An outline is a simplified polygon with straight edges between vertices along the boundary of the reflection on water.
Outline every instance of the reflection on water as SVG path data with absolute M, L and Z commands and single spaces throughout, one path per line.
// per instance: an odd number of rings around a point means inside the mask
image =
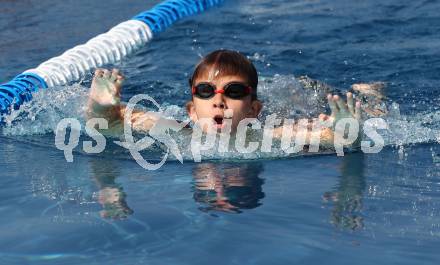
M 202 205 L 199 209 L 203 211 L 217 211 L 239 213 L 244 209 L 252 209 L 262 205 L 261 201 L 265 196 L 262 187 L 264 180 L 258 176 L 263 172 L 263 164 L 258 162 L 238 163 L 213 163 L 207 163 L 195 164 L 192 170 L 193 182 L 193 186 L 192 191 L 194 200 Z M 111 219 L 124 219 L 131 215 L 134 211 L 130 208 L 126 201 L 127 194 L 124 191 L 122 186 L 115 181 L 120 174 L 119 168 L 109 160 L 91 159 L 90 162 L 92 175 L 99 189 L 98 196 L 98 201 L 102 207 L 100 213 L 101 217 Z
M 233 212 L 240 213 L 242 209 L 254 209 L 262 204 L 260 200 L 264 198 L 265 195 L 262 189 L 263 182 L 265 181 L 258 176 L 263 172 L 263 164 L 256 162 L 252 163 L 209 163 L 197 164 L 193 169 L 194 184 L 193 189 L 194 194 L 193 197 L 196 202 L 203 203 L 199 209 L 203 211 L 214 211 Z
M 123 187 L 115 182 L 115 180 L 120 174 L 119 168 L 110 160 L 91 159 L 90 161 L 92 174 L 96 182 L 99 189 L 98 196 L 98 202 L 103 206 L 100 214 L 103 218 L 120 219 L 126 218 L 133 213 L 133 210 L 129 208 L 125 199 L 127 194 L 123 191 Z
M 199 209 L 205 212 L 216 211 L 234 213 L 240 213 L 245 209 L 254 209 L 262 204 L 262 200 L 265 196 L 263 189 L 264 180 L 260 176 L 264 169 L 261 162 L 226 163 L 222 162 L 207 162 L 193 165 L 191 173 L 193 178 L 192 189 L 194 201 L 199 204 Z M 364 155 L 359 152 L 345 155 L 341 164 L 339 182 L 336 186 L 334 191 L 324 192 L 323 197 L 324 202 L 331 205 L 330 222 L 340 229 L 358 230 L 363 228 L 362 205 L 362 197 L 366 186 L 364 174 Z M 93 177 L 99 189 L 97 201 L 101 204 L 102 208 L 100 212 L 101 217 L 111 219 L 124 219 L 131 215 L 133 211 L 126 202 L 127 195 L 124 191 L 122 186 L 115 181 L 120 174 L 120 170 L 111 160 L 91 159 L 90 164 Z
M 339 182 L 336 187 L 336 191 L 328 192 L 324 193 L 323 198 L 324 202 L 333 202 L 333 207 L 331 211 L 331 222 L 338 228 L 356 230 L 364 228 L 362 213 L 362 194 L 366 186 L 364 172 L 364 154 L 360 152 L 346 155 L 343 159 L 340 170 L 341 174 L 339 177 Z

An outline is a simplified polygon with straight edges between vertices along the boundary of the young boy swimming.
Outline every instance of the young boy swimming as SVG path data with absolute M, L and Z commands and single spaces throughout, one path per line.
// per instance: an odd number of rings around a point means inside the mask
M 196 124 L 203 119 L 211 121 L 211 129 L 215 131 L 222 131 L 226 125 L 226 120 L 230 117 L 231 134 L 236 134 L 241 121 L 248 118 L 258 118 L 264 104 L 257 98 L 258 75 L 254 65 L 246 57 L 235 51 L 223 50 L 217 50 L 204 57 L 196 66 L 193 74 L 189 81 L 192 96 L 185 106 L 190 120 Z M 237 212 L 241 209 L 257 207 L 264 194 L 261 189 L 262 182 L 258 175 L 261 170 L 258 166 L 235 165 L 235 172 L 217 168 L 216 166 L 204 164 L 194 170 L 195 186 L 194 199 L 207 205 L 205 210 L 215 210 Z M 157 123 L 161 117 L 155 113 L 142 111 L 134 111 L 129 120 L 125 120 L 127 105 L 120 103 L 121 91 L 124 78 L 116 68 L 111 71 L 103 69 L 97 69 L 91 85 L 88 107 L 88 118 L 99 117 L 107 119 L 110 128 L 118 134 L 122 134 L 121 125 L 128 123 L 137 131 L 150 131 Z M 102 216 L 109 218 L 124 218 L 132 213 L 125 200 L 125 193 L 112 182 L 103 182 L 101 177 L 96 177 L 101 188 L 99 201 L 103 206 Z M 328 115 L 323 114 L 319 115 L 319 120 L 335 122 L 345 117 L 360 119 L 360 102 L 354 102 L 353 93 L 347 93 L 347 101 L 336 95 L 328 95 L 327 99 L 332 113 Z M 301 130 L 294 126 L 291 132 L 292 136 L 305 135 L 307 145 L 314 134 L 319 134 L 320 146 L 326 147 L 333 146 L 334 134 L 331 128 L 325 128 L 319 131 Z M 321 92 L 331 93 L 331 88 L 306 77 L 299 77 L 299 82 L 307 89 L 317 89 Z M 281 138 L 283 133 L 283 127 L 276 127 L 273 132 L 274 137 Z M 217 178 L 221 171 L 226 175 Z M 190 131 L 191 127 L 184 130 Z M 363 87 L 369 91 L 369 87 Z
M 227 50 L 217 50 L 205 56 L 197 65 L 192 76 L 189 81 L 191 89 L 192 97 L 185 106 L 190 120 L 196 124 L 200 121 L 210 120 L 212 126 L 203 126 L 205 132 L 213 129 L 219 131 L 226 126 L 225 120 L 231 117 L 231 133 L 236 134 L 241 121 L 250 118 L 257 118 L 263 108 L 263 104 L 257 97 L 258 75 L 253 63 L 238 52 Z M 92 82 L 88 106 L 88 117 L 100 117 L 108 119 L 110 127 L 116 128 L 116 124 L 129 123 L 136 131 L 150 131 L 161 117 L 150 112 L 138 111 L 133 112 L 130 120 L 124 120 L 126 106 L 120 103 L 121 88 L 124 78 L 116 68 L 111 71 L 103 69 L 97 69 Z M 323 121 L 329 121 L 333 124 L 337 121 L 344 118 L 353 118 L 359 121 L 361 114 L 360 102 L 354 102 L 353 94 L 348 92 L 346 102 L 337 95 L 328 95 L 327 99 L 331 110 L 331 115 L 321 114 L 318 118 Z M 292 126 L 291 136 L 305 135 L 306 145 L 317 133 L 320 140 L 320 145 L 333 145 L 334 133 L 331 128 L 323 128 L 319 131 L 307 129 L 299 130 L 297 126 Z M 281 138 L 283 131 L 283 127 L 276 127 L 273 132 L 274 138 Z

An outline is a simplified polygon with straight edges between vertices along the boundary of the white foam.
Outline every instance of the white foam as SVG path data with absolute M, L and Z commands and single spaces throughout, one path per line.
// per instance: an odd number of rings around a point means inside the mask
M 88 92 L 88 88 L 76 84 L 71 86 L 55 87 L 49 90 L 43 90 L 35 94 L 33 102 L 24 103 L 19 110 L 14 110 L 6 119 L 6 124 L 2 129 L 2 134 L 11 136 L 22 135 L 35 135 L 52 133 L 61 119 L 66 118 L 77 118 L 84 125 Z M 277 75 L 269 78 L 261 78 L 259 88 L 259 97 L 265 104 L 264 112 L 259 119 L 263 122 L 268 114 L 275 113 L 280 117 L 296 118 L 303 116 L 312 116 L 324 110 L 324 106 L 317 105 L 316 95 L 310 90 L 304 90 L 294 77 L 290 75 Z M 440 121 L 440 111 L 417 113 L 410 115 L 402 115 L 399 110 L 399 106 L 394 103 L 389 114 L 385 119 L 389 126 L 390 130 L 378 132 L 384 137 L 386 145 L 394 145 L 398 146 L 436 141 L 440 139 L 439 127 Z M 279 143 L 275 143 L 270 153 L 264 153 L 259 151 L 248 154 L 241 154 L 235 151 L 232 142 L 230 152 L 220 153 L 217 148 L 202 153 L 204 158 L 213 159 L 252 159 L 284 157 L 289 155 L 279 148 Z M 174 105 L 166 101 L 163 107 L 165 116 L 181 120 L 187 120 L 185 108 Z M 192 155 L 189 148 L 191 135 L 187 133 L 174 136 L 185 160 L 192 160 Z M 250 136 L 256 139 L 262 135 L 259 131 Z

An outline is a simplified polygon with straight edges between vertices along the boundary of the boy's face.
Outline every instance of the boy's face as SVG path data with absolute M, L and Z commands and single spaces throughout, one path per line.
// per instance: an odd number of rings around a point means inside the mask
M 235 132 L 240 121 L 246 118 L 256 118 L 261 110 L 262 106 L 261 102 L 257 100 L 252 100 L 252 96 L 248 95 L 241 99 L 232 99 L 220 93 L 216 93 L 214 96 L 208 99 L 203 99 L 193 96 L 193 100 L 187 103 L 187 110 L 190 117 L 193 122 L 196 122 L 201 119 L 207 118 L 213 121 L 214 128 L 221 129 L 226 125 L 224 123 L 225 115 L 227 119 L 232 114 L 232 132 Z M 218 89 L 223 89 L 224 86 L 232 82 L 238 82 L 246 84 L 246 80 L 242 77 L 233 75 L 218 75 L 214 77 L 208 73 L 201 76 L 192 82 L 194 87 L 201 83 L 211 83 Z

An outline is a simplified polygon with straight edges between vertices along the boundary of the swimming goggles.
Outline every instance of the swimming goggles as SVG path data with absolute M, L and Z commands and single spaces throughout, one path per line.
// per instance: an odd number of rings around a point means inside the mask
M 208 99 L 213 97 L 216 93 L 220 93 L 232 99 L 241 99 L 248 95 L 252 93 L 252 88 L 249 86 L 242 83 L 236 82 L 232 82 L 225 85 L 223 89 L 216 89 L 215 85 L 208 83 L 200 83 L 192 87 L 192 94 L 197 97 L 203 99 Z

